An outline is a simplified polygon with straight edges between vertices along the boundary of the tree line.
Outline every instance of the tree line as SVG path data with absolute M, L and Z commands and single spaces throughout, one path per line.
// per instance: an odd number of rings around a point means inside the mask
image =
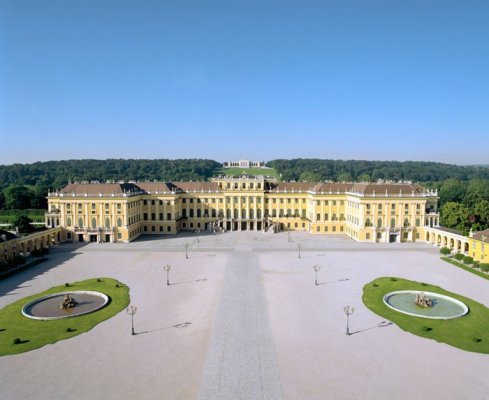
M 463 166 L 432 162 L 410 161 L 403 162 L 393 161 L 336 160 L 320 159 L 294 159 L 290 160 L 278 159 L 267 162 L 267 166 L 274 168 L 281 176 L 282 180 L 311 181 L 322 181 L 326 180 L 341 181 L 376 181 L 380 179 L 387 180 L 408 180 L 421 183 L 440 182 L 452 178 L 465 181 L 474 178 L 489 179 L 489 166 Z
M 164 159 L 149 160 L 143 159 L 115 159 L 99 160 L 86 159 L 82 160 L 71 160 L 40 162 L 29 164 L 0 165 L 0 209 L 10 209 L 47 208 L 47 202 L 45 198 L 49 190 L 62 188 L 71 180 L 80 181 L 103 180 L 129 180 L 190 181 L 207 180 L 215 171 L 221 167 L 221 163 L 212 160 L 202 159 L 178 159 L 174 160 Z

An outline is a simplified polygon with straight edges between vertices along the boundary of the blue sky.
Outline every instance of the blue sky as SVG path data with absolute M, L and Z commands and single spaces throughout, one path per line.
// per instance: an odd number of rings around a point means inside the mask
M 245 159 L 306 158 L 439 161 L 460 164 L 489 163 L 489 1 L 364 1 L 253 1 L 46 0 L 42 1 L 0 0 L 0 164 L 78 158 L 179 158 Z

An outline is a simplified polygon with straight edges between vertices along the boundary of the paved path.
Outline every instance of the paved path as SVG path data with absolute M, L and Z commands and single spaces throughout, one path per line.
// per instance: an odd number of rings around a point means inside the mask
M 226 267 L 225 278 L 217 312 L 213 334 L 208 349 L 206 364 L 200 389 L 199 400 L 254 399 L 274 400 L 282 398 L 267 305 L 264 293 L 262 278 L 257 259 L 250 251 L 238 251 L 229 255 Z

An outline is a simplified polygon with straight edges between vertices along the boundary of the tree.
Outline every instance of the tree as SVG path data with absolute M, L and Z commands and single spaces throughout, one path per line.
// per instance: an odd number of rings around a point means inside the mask
M 31 198 L 33 194 L 31 190 L 25 186 L 19 185 L 11 185 L 6 189 L 5 194 L 5 205 L 7 209 L 26 209 L 30 208 L 31 204 Z
M 351 182 L 352 180 L 352 179 L 351 175 L 347 172 L 343 172 L 337 175 L 337 181 L 342 182 Z
M 22 215 L 17 218 L 13 225 L 19 232 L 20 233 L 28 233 L 33 232 L 34 228 L 31 224 L 32 220 L 26 216 Z
M 482 200 L 474 206 L 474 213 L 475 221 L 477 225 L 472 227 L 473 230 L 482 230 L 489 229 L 489 201 L 485 200 Z
M 454 228 L 464 232 L 469 230 L 469 212 L 468 208 L 461 204 L 456 202 L 448 202 L 442 206 L 441 213 L 441 224 L 449 228 Z
M 301 174 L 299 178 L 300 181 L 313 182 L 317 182 L 321 180 L 321 178 L 318 173 L 307 171 L 302 173 Z
M 443 205 L 449 202 L 457 202 L 461 203 L 465 195 L 466 191 L 466 185 L 461 181 L 457 179 L 449 179 L 444 181 L 440 189 L 439 195 L 440 197 L 440 203 L 443 207 Z
M 365 173 L 361 173 L 357 178 L 357 182 L 370 182 L 371 179 L 370 178 L 369 174 Z

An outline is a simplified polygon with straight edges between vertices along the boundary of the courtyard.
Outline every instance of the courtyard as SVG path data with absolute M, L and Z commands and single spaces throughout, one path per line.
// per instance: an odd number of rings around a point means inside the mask
M 165 237 L 145 237 L 128 244 L 99 243 L 62 245 L 52 250 L 48 261 L 0 282 L 0 308 L 18 300 L 64 283 L 102 277 L 118 279 L 129 287 L 132 305 L 138 306 L 134 319 L 136 335 L 131 335 L 130 317 L 123 311 L 79 336 L 21 354 L 0 357 L 0 398 L 11 399 L 120 399 L 410 399 L 414 398 L 483 399 L 489 392 L 487 355 L 468 352 L 405 332 L 367 309 L 362 302 L 362 286 L 381 276 L 393 276 L 433 284 L 489 306 L 489 293 L 486 280 L 443 262 L 436 247 L 421 243 L 357 243 L 343 236 L 325 236 L 299 232 L 268 234 L 253 232 L 233 232 L 216 235 L 181 234 Z M 350 336 L 345 335 L 346 317 L 343 308 L 348 305 L 356 309 L 350 319 Z M 165 265 L 170 265 L 170 286 L 166 285 Z M 314 265 L 320 265 L 316 286 Z M 188 244 L 188 259 L 184 256 Z

